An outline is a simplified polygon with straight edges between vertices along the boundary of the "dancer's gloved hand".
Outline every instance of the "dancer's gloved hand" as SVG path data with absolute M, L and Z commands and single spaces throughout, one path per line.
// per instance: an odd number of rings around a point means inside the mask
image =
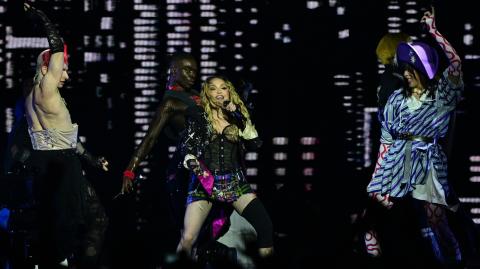
M 42 11 L 32 6 L 28 3 L 24 3 L 24 11 L 28 14 L 26 15 L 33 16 L 37 16 L 41 18 L 43 18 L 44 21 L 46 17 L 48 19 L 45 13 Z
M 108 171 L 108 161 L 102 156 L 95 156 L 85 150 L 83 154 L 81 155 L 82 159 L 83 159 L 88 162 L 91 166 L 101 169 L 105 171 Z
M 24 9 L 27 14 L 32 17 L 40 19 L 42 21 L 43 25 L 52 54 L 55 53 L 64 51 L 64 44 L 62 39 L 57 28 L 49 19 L 44 12 L 40 10 L 35 8 L 28 3 L 24 3 Z
M 86 149 L 80 141 L 78 141 L 76 147 L 76 152 L 81 159 L 85 161 L 90 165 L 97 168 L 101 169 L 105 171 L 108 171 L 108 161 L 102 156 L 95 156 L 90 153 Z

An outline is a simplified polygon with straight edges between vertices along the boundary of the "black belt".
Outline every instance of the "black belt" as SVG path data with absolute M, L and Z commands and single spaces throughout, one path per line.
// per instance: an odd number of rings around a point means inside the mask
M 403 133 L 399 135 L 398 135 L 397 139 L 403 140 L 414 141 L 419 141 L 427 143 L 432 143 L 435 141 L 433 137 L 420 136 L 411 134 L 409 133 Z
M 403 179 L 401 183 L 406 183 L 409 178 L 410 178 L 412 169 L 411 155 L 412 147 L 412 141 L 419 141 L 427 143 L 436 143 L 435 139 L 432 137 L 430 137 L 414 135 L 410 133 L 403 133 L 398 135 L 397 139 L 403 140 L 407 140 L 405 147 L 405 162 L 404 175 Z M 424 185 L 424 182 L 419 183 Z

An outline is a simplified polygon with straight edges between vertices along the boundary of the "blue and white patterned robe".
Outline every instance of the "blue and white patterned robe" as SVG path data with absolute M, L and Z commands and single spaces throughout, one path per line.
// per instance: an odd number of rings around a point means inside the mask
M 451 112 L 453 111 L 460 100 L 464 82 L 460 81 L 456 86 L 448 77 L 448 68 L 442 74 L 436 85 L 434 97 L 421 98 L 420 106 L 412 108 L 412 101 L 403 94 L 403 89 L 396 90 L 390 97 L 385 107 L 383 120 L 381 124 L 382 130 L 381 143 L 391 145 L 379 167 L 375 172 L 372 179 L 367 188 L 368 193 L 379 193 L 393 197 L 402 197 L 410 193 L 420 186 L 433 181 L 435 186 L 441 186 L 444 201 L 450 194 L 447 179 L 447 158 L 437 140 L 446 136 L 448 129 Z M 401 134 L 409 133 L 416 136 L 434 137 L 434 143 L 419 141 L 411 141 L 396 139 Z

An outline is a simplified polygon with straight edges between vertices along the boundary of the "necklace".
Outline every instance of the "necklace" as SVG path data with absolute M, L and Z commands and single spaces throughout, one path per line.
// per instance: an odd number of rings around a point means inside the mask
M 414 88 L 412 91 L 412 95 L 418 99 L 422 96 L 425 91 L 425 89 Z

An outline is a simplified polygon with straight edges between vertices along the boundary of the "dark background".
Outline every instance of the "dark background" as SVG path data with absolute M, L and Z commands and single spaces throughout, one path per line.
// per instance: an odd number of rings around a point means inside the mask
M 256 127 L 265 143 L 258 153 L 258 159 L 247 162 L 249 167 L 258 169 L 250 178 L 272 215 L 277 234 L 286 235 L 278 239 L 281 247 L 294 253 L 293 257 L 314 257 L 319 253 L 329 254 L 349 252 L 349 215 L 363 208 L 365 187 L 373 170 L 372 164 L 365 163 L 365 154 L 375 161 L 376 147 L 365 153 L 365 148 L 378 138 L 374 112 L 370 121 L 365 121 L 365 108 L 376 108 L 376 90 L 381 68 L 374 53 L 378 40 L 388 31 L 399 30 L 423 39 L 419 23 L 408 19 L 417 18 L 429 7 L 431 1 L 259 1 L 193 1 L 184 4 L 171 1 L 86 1 L 34 1 L 35 6 L 45 11 L 52 21 L 56 22 L 69 48 L 71 81 L 62 93 L 67 102 L 73 121 L 78 123 L 87 148 L 94 154 L 106 156 L 110 163 L 110 172 L 104 173 L 87 169 L 87 176 L 94 182 L 111 219 L 111 240 L 119 242 L 113 252 L 117 254 L 135 248 L 134 252 L 155 251 L 162 248 L 162 240 L 176 241 L 176 237 L 167 231 L 169 224 L 162 221 L 167 197 L 163 196 L 162 172 L 168 159 L 166 137 L 162 137 L 145 167 L 145 177 L 134 196 L 112 200 L 120 189 L 122 172 L 135 148 L 134 140 L 141 127 L 134 121 L 142 117 L 148 121 L 164 91 L 170 34 L 176 32 L 168 18 L 171 6 L 182 12 L 189 12 L 187 46 L 175 47 L 178 52 L 188 47 L 197 59 L 201 59 L 205 45 L 201 39 L 215 40 L 214 51 L 208 55 L 217 65 L 212 72 L 226 74 L 240 87 L 242 81 L 250 82 L 254 89 L 251 99 Z M 438 29 L 451 43 L 463 59 L 465 98 L 458 108 L 449 178 L 469 210 L 476 214 L 478 187 L 474 177 L 478 176 L 479 136 L 478 129 L 480 77 L 479 17 L 472 1 L 435 1 Z M 24 15 L 21 1 L 5 1 L 0 4 L 0 120 L 3 124 L 0 133 L 0 148 L 3 152 L 12 120 L 12 110 L 24 83 L 33 77 L 36 56 L 47 45 L 31 45 L 44 36 L 41 28 Z M 141 16 L 142 8 L 135 5 L 147 5 L 156 9 L 156 16 L 147 18 L 153 20 L 154 60 L 152 87 L 154 100 L 143 110 L 148 116 L 136 116 L 135 97 L 143 96 L 141 86 L 136 85 L 135 71 L 142 63 L 137 58 L 136 20 Z M 204 32 L 201 27 L 212 24 L 201 7 L 207 5 L 213 5 L 217 23 L 215 32 Z M 301 159 L 304 152 L 314 153 L 314 160 Z M 274 144 L 275 138 L 289 139 L 286 145 Z M 106 17 L 113 22 L 112 27 L 101 27 Z M 279 160 L 274 157 L 275 153 L 286 153 L 287 159 Z M 128 244 L 129 240 L 138 240 L 139 249 Z M 371 141 L 364 140 L 366 129 L 371 131 Z M 313 141 L 310 146 L 300 143 L 306 137 Z M 99 61 L 91 61 L 92 54 L 98 55 Z M 339 36 L 348 32 L 344 39 Z M 292 246 L 303 246 L 296 250 Z

